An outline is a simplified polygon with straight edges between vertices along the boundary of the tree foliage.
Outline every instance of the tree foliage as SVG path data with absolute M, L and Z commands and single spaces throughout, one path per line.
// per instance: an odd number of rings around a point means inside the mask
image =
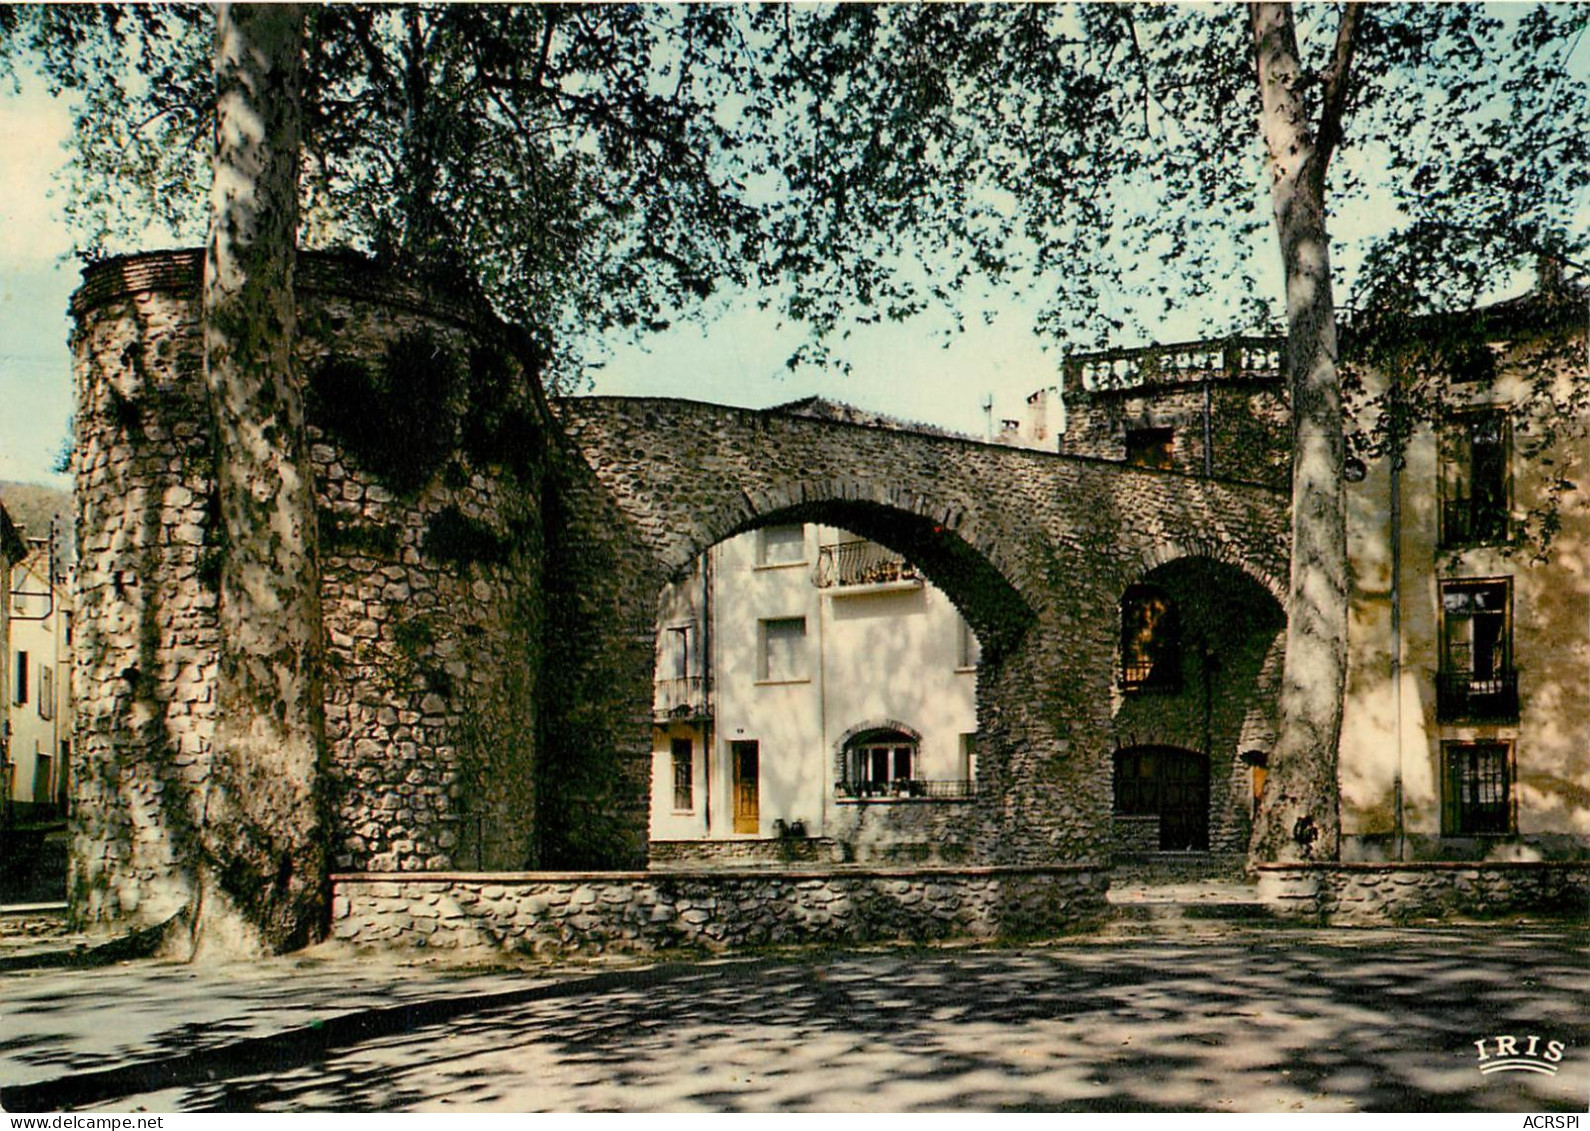
M 314 8 L 307 28 L 302 246 L 354 246 L 395 267 L 484 293 L 506 317 L 535 331 L 569 375 L 577 344 L 589 345 L 607 333 L 655 330 L 723 285 L 748 281 L 760 259 L 760 215 L 735 177 L 735 102 L 753 87 L 738 13 L 730 7 L 438 5 L 410 6 L 340 5 Z M 202 230 L 215 90 L 208 53 L 208 7 L 103 5 L 32 8 L 5 39 L 14 58 L 26 47 L 55 92 L 76 93 L 76 156 L 68 208 L 82 253 L 92 256 L 144 242 L 151 220 L 196 243 Z

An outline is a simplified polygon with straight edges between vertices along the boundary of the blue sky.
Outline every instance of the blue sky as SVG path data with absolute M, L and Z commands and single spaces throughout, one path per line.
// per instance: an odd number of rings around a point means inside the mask
M 1034 307 L 1012 303 L 991 326 L 974 320 L 947 348 L 929 320 L 914 325 L 859 328 L 843 346 L 853 371 L 786 370 L 785 360 L 800 341 L 800 330 L 779 327 L 777 319 L 744 295 L 729 299 L 718 316 L 707 321 L 686 321 L 649 340 L 645 349 L 620 348 L 592 374 L 592 392 L 619 395 L 675 396 L 758 408 L 816 393 L 915 420 L 981 435 L 984 425 L 983 398 L 995 397 L 994 417 L 1017 416 L 1027 393 L 1058 382 L 1059 352 L 1045 352 L 1031 331 Z M 53 178 L 65 161 L 70 115 L 28 78 L 20 95 L 0 95 L 0 292 L 0 479 L 70 484 L 51 470 L 68 430 L 72 404 L 67 303 L 80 278 L 77 262 L 65 260 L 72 238 L 59 216 Z M 151 232 L 150 246 L 170 246 L 171 239 Z
M 590 375 L 593 393 L 675 396 L 758 408 L 816 393 L 908 419 L 978 435 L 985 429 L 984 399 L 993 397 L 993 420 L 1018 417 L 1029 392 L 1059 383 L 1061 347 L 1051 341 L 1048 348 L 1031 332 L 1041 295 L 995 303 L 1001 313 L 990 326 L 968 313 L 965 331 L 945 342 L 941 314 L 905 324 L 860 327 L 836 347 L 851 371 L 787 370 L 784 362 L 801 340 L 801 330 L 780 326 L 775 315 L 757 309 L 752 295 L 729 296 L 713 319 L 681 322 L 645 343 L 647 348 L 619 347 Z M 78 265 L 64 259 L 72 244 L 53 195 L 55 175 L 65 163 L 70 121 L 66 106 L 50 101 L 37 80 L 25 76 L 20 95 L 0 86 L 0 479 L 69 484 L 51 470 L 68 432 L 72 403 L 67 302 L 79 279 Z M 1393 217 L 1372 205 L 1352 207 L 1331 220 L 1338 303 L 1350 299 L 1353 239 L 1392 226 Z M 1263 290 L 1277 300 L 1281 291 L 1274 235 L 1267 226 L 1251 248 L 1234 250 L 1257 270 Z M 1197 337 L 1202 315 L 1219 319 L 1222 311 L 1188 309 L 1181 320 L 1156 322 L 1155 337 L 1164 342 Z M 1267 211 L 1255 129 L 1253 162 L 1255 210 Z M 150 232 L 146 247 L 166 247 L 179 242 L 166 233 Z M 1574 207 L 1581 222 L 1590 223 L 1589 192 Z M 1590 46 L 1576 52 L 1576 67 L 1590 66 Z M 1523 288 L 1521 277 L 1499 289 L 1499 294 Z

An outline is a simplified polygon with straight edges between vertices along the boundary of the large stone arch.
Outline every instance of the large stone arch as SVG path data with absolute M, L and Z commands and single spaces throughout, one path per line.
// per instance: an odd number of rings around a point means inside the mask
M 558 684 L 543 710 L 541 817 L 547 863 L 588 865 L 643 862 L 649 757 L 646 741 L 656 593 L 705 549 L 735 534 L 783 522 L 821 522 L 849 529 L 909 557 L 954 601 L 985 644 L 978 685 L 979 788 L 970 840 L 974 858 L 990 864 L 1101 860 L 1108 856 L 1113 673 L 1119 591 L 1132 577 L 1195 546 L 1264 578 L 1267 592 L 1284 572 L 1284 496 L 1265 489 L 919 433 L 672 400 L 576 398 L 558 404 L 569 457 L 553 475 L 548 508 L 560 537 L 548 540 L 552 628 L 546 669 Z
M 1119 591 L 1143 571 L 1190 553 L 1240 566 L 1276 596 L 1287 560 L 1286 494 L 1268 488 L 894 428 L 664 399 L 578 398 L 554 404 L 552 420 L 523 405 L 526 428 L 473 448 L 463 421 L 430 479 L 404 490 L 331 428 L 314 443 L 325 554 L 323 601 L 334 664 L 327 688 L 329 763 L 322 781 L 336 866 L 356 873 L 636 865 L 646 862 L 649 699 L 658 590 L 686 561 L 729 534 L 782 519 L 832 521 L 911 556 L 958 604 L 985 644 L 979 679 L 979 783 L 971 861 L 984 864 L 1100 863 L 1108 856 L 1112 677 Z M 79 520 L 86 564 L 78 580 L 80 656 L 74 851 L 84 919 L 153 921 L 189 901 L 213 714 L 214 600 L 207 583 L 210 457 L 198 368 L 198 252 L 120 258 L 90 267 L 75 301 Z M 485 310 L 382 274 L 354 258 L 304 255 L 298 273 L 300 344 L 312 385 L 334 361 L 385 372 L 400 341 L 417 333 L 442 343 L 482 380 L 514 370 L 497 364 L 513 336 Z

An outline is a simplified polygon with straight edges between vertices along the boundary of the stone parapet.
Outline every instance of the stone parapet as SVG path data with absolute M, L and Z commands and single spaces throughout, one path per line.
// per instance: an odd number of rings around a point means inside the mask
M 1282 918 L 1335 924 L 1378 923 L 1453 916 L 1486 917 L 1514 914 L 1547 914 L 1583 920 L 1590 916 L 1590 862 L 1455 862 L 1271 865 L 1257 867 L 1259 898 L 1271 911 Z
M 351 944 L 558 955 L 649 951 L 678 947 L 701 947 L 717 951 L 765 945 L 1010 937 L 1057 933 L 1089 925 L 1104 916 L 1108 869 L 1082 866 L 891 869 L 832 867 L 807 869 L 638 872 L 445 874 L 346 874 L 333 877 L 333 936 Z

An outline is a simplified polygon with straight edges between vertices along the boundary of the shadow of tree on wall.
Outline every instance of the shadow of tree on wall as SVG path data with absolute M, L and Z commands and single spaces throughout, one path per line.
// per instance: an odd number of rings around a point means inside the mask
M 158 1034 L 124 1067 L 6 1090 L 4 1101 L 12 1110 L 101 1105 L 183 1110 L 977 1110 L 990 1109 L 1282 1111 L 1291 1110 L 1578 1110 L 1584 1101 L 1590 1040 L 1582 931 L 1273 931 L 1110 943 L 1093 940 L 1018 950 L 895 949 L 655 966 L 480 994 L 426 972 L 418 996 L 412 983 L 318 1024 L 256 1039 L 179 1027 Z M 1504 1033 L 1562 1041 L 1568 1046 L 1558 1075 L 1480 1074 L 1474 1041 Z M 0 1054 L 36 1064 L 49 1055 L 37 1039 Z M 471 986 L 516 984 L 510 974 Z

